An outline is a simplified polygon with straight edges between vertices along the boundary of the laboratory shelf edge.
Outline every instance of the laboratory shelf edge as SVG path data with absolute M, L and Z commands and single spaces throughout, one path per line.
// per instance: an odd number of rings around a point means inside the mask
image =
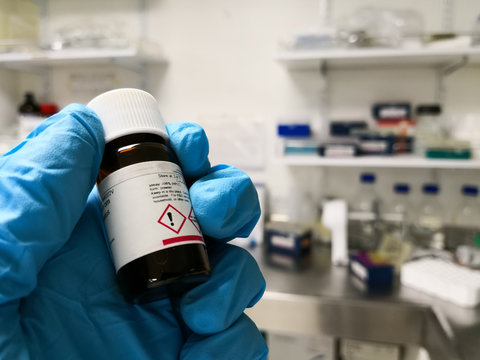
M 317 69 L 320 62 L 325 61 L 331 68 L 357 68 L 361 66 L 372 67 L 386 65 L 425 65 L 429 66 L 436 65 L 446 65 L 463 57 L 467 57 L 470 64 L 480 64 L 480 48 L 470 47 L 442 49 L 435 48 L 401 49 L 377 48 L 346 49 L 290 50 L 281 50 L 276 53 L 275 60 L 286 67 L 296 69 Z
M 121 65 L 133 67 L 137 65 L 149 63 L 162 64 L 166 64 L 167 60 L 163 55 L 159 46 L 153 43 L 143 41 L 139 41 L 128 47 L 114 49 L 102 48 L 69 49 L 56 51 L 48 50 L 37 50 L 29 52 L 9 53 L 4 53 L 0 54 L 0 66 L 7 68 L 28 71 L 43 67 L 69 65 L 82 63 L 89 64 L 115 63 Z
M 480 160 L 459 160 L 437 159 L 430 159 L 407 156 L 397 156 L 393 157 L 385 156 L 374 156 L 346 158 L 326 158 L 318 156 L 296 155 L 289 155 L 278 159 L 280 163 L 290 166 L 325 167 L 364 167 L 387 168 L 407 168 L 440 169 L 470 169 L 475 170 L 480 169 Z

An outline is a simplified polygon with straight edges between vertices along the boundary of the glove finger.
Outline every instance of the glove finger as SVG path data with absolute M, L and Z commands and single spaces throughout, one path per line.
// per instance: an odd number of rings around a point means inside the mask
M 227 241 L 237 237 L 248 237 L 256 224 L 260 216 L 260 207 L 257 192 L 250 178 L 242 171 L 234 167 L 226 165 L 217 165 L 211 169 L 208 174 L 195 182 L 190 189 L 190 194 L 192 205 L 195 210 L 195 214 L 200 224 L 203 234 L 220 240 Z
M 266 283 L 256 262 L 247 251 L 234 245 L 213 242 L 208 245 L 209 256 L 212 270 L 210 278 L 205 282 L 197 286 L 185 294 L 180 303 L 180 312 L 187 326 L 194 332 L 198 334 L 211 334 L 228 329 L 240 316 L 246 307 L 251 307 L 259 300 L 265 291 Z
M 268 349 L 264 339 L 254 323 L 244 313 L 230 328 L 224 331 L 208 336 L 196 334 L 192 334 L 184 345 L 180 354 L 180 359 L 185 360 L 211 360 L 222 359 L 239 360 L 250 359 L 255 360 L 266 359 L 268 353 Z
M 87 198 L 95 182 L 102 156 L 104 144 L 103 128 L 95 113 L 82 105 L 75 104 L 67 107 L 54 116 L 46 120 L 28 136 L 26 140 L 0 159 L 0 223 L 4 226 L 0 227 L 0 304 L 26 295 L 34 288 L 38 271 L 44 264 L 67 240 L 84 209 Z
M 210 164 L 208 159 L 209 149 L 209 145 L 207 137 L 202 127 L 194 123 L 181 122 L 177 122 L 165 125 L 170 138 L 170 143 L 176 154 L 180 162 L 185 178 L 189 181 L 194 180 L 206 174 L 210 168 Z

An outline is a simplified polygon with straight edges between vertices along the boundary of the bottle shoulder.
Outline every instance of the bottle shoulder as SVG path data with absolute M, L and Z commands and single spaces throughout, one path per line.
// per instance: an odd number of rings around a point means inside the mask
M 165 161 L 174 163 L 178 165 L 180 164 L 173 150 L 169 145 L 167 141 L 160 136 L 148 134 L 132 134 L 114 140 L 106 144 L 99 174 L 98 181 L 100 181 L 111 173 L 124 167 L 144 162 L 155 161 Z

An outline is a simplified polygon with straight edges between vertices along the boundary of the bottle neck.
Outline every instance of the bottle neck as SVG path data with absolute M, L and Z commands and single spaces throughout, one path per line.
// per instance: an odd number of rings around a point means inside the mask
M 464 205 L 475 206 L 477 205 L 478 200 L 477 196 L 465 195 L 463 195 L 463 197 L 462 201 Z

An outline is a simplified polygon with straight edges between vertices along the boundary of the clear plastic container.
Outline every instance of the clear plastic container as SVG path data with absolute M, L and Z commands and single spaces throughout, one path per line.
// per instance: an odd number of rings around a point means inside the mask
M 415 217 L 414 228 L 413 226 L 415 241 L 416 244 L 424 247 L 436 249 L 445 249 L 445 230 L 444 226 L 445 218 L 444 211 L 438 198 L 439 190 L 439 186 L 436 184 L 424 184 L 423 189 L 423 200 L 420 205 L 418 212 Z
M 425 156 L 428 144 L 433 141 L 438 141 L 443 138 L 443 133 L 441 113 L 442 113 L 441 106 L 437 104 L 431 104 L 429 105 L 420 105 L 416 107 L 417 122 L 415 129 L 415 141 L 414 146 L 415 154 L 421 156 Z
M 409 199 L 410 187 L 408 184 L 402 183 L 398 183 L 393 186 L 394 195 L 392 200 L 383 207 L 381 216 L 382 220 L 382 226 L 384 234 L 400 240 L 410 240 L 409 224 L 410 218 L 410 213 L 412 209 Z
M 459 238 L 457 240 L 461 243 L 467 245 L 473 245 L 477 236 L 480 232 L 479 222 L 480 220 L 480 208 L 478 202 L 478 187 L 473 185 L 464 185 L 461 190 L 462 194 L 462 200 L 461 202 L 454 212 L 452 218 L 452 224 L 456 229 L 456 233 Z
M 349 240 L 351 247 L 367 250 L 371 250 L 375 249 L 379 241 L 379 222 L 378 216 L 379 198 L 375 189 L 376 176 L 372 173 L 362 173 L 360 176 L 360 185 L 358 189 L 357 195 L 350 204 L 349 215 Z
M 39 16 L 40 12 L 39 5 L 33 1 L 29 0 L 0 0 L 0 52 L 13 51 L 20 51 L 31 46 L 39 41 Z

